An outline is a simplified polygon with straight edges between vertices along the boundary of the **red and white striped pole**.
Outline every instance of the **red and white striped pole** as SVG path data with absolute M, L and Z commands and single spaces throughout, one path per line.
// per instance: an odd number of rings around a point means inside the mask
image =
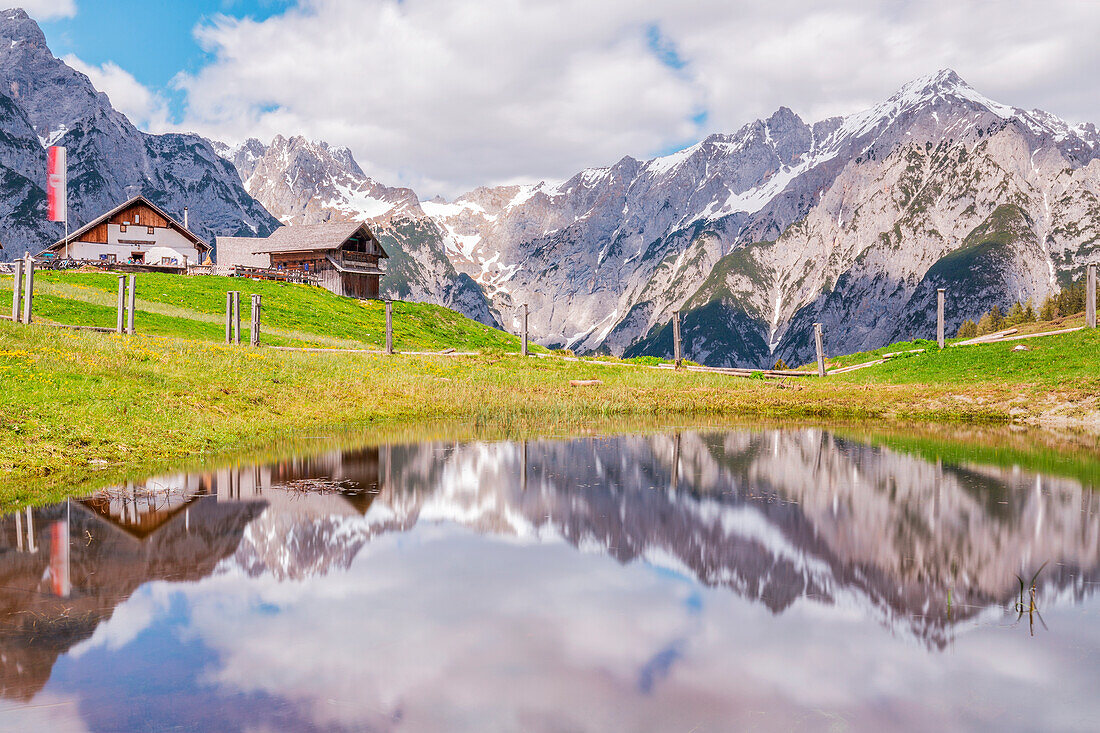
M 47 183 L 48 203 L 48 219 L 54 222 L 63 221 L 65 225 L 64 258 L 68 259 L 67 187 L 67 156 L 65 147 L 53 146 L 48 149 L 48 179 Z

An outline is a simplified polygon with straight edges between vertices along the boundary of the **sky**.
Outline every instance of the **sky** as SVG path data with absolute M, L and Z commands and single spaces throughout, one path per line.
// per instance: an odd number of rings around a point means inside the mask
M 1010 105 L 1043 109 L 1073 122 L 1100 122 L 1100 43 L 1100 2 L 1076 0 L 882 0 L 770 0 L 766 3 L 731 0 L 286 0 L 25 0 L 25 9 L 41 23 L 53 53 L 87 74 L 136 125 L 151 132 L 191 131 L 230 143 L 300 134 L 350 148 L 366 173 L 387 184 L 413 186 L 421 196 L 453 196 L 478 185 L 562 179 L 586 167 L 611 164 L 627 154 L 642 159 L 678 150 L 716 132 L 731 132 L 786 105 L 808 121 L 855 112 L 887 97 L 908 80 L 951 67 L 983 94 Z

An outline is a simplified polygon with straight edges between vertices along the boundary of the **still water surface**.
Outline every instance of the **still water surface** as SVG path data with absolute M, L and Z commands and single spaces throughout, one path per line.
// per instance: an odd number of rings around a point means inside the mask
M 12 514 L 0 519 L 0 730 L 691 731 L 780 730 L 1100 730 L 1100 498 L 1074 478 L 962 461 L 935 460 L 818 429 L 784 431 L 721 430 L 599 438 L 395 445 L 325 453 L 272 464 L 158 478 L 84 499 Z M 1034 613 L 1019 615 L 1019 574 L 1029 580 L 1038 568 Z

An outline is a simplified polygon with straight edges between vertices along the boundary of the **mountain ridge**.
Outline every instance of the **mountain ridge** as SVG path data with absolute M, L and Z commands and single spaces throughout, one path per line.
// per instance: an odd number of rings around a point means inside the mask
M 400 189 L 440 231 L 439 253 L 482 290 L 492 309 L 506 323 L 526 303 L 533 335 L 547 345 L 589 352 L 671 355 L 671 339 L 666 328 L 673 310 L 683 309 L 690 358 L 714 365 L 768 366 L 778 358 L 798 362 L 808 359 L 812 322 L 825 323 L 830 349 L 851 351 L 876 346 L 926 322 L 903 315 L 927 298 L 920 285 L 932 267 L 1003 204 L 1018 205 L 1035 230 L 1003 266 L 1018 270 L 992 278 L 1002 286 L 969 294 L 962 279 L 949 326 L 997 305 L 1027 297 L 1040 298 L 1071 277 L 1095 242 L 1097 213 L 1088 200 L 1097 185 L 1092 162 L 1100 158 L 1100 135 L 1092 123 L 1071 125 L 1048 113 L 1000 104 L 977 92 L 952 70 L 944 69 L 907 82 L 885 101 L 853 114 L 807 123 L 786 106 L 731 133 L 716 133 L 675 153 L 644 161 L 626 155 L 612 165 L 585 169 L 562 181 L 478 187 L 449 201 L 420 201 L 412 190 Z M 716 265 L 737 263 L 721 284 L 713 277 Z M 1046 261 L 1044 279 L 1032 265 L 1037 258 Z M 968 176 L 966 187 L 953 180 L 962 171 Z M 1076 226 L 1075 242 L 1063 235 Z M 386 210 L 397 205 L 390 194 Z

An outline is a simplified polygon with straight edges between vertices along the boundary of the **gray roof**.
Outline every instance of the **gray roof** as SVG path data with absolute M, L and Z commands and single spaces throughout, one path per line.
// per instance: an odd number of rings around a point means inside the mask
M 368 227 L 361 222 L 347 221 L 338 221 L 319 224 L 282 226 L 265 239 L 254 240 L 255 244 L 253 252 L 258 253 L 288 252 L 316 250 L 335 250 L 345 243 L 349 238 L 361 230 L 370 238 L 374 238 Z
M 262 238 L 246 237 L 232 237 L 218 236 L 216 240 L 216 249 L 215 258 L 218 265 L 266 268 L 270 268 L 270 256 L 266 254 L 254 254 L 257 243 L 266 241 Z
M 281 226 L 266 239 L 259 242 L 255 251 L 272 252 L 307 250 L 337 249 L 361 227 L 361 223 L 350 221 L 339 221 L 319 224 L 305 225 Z

